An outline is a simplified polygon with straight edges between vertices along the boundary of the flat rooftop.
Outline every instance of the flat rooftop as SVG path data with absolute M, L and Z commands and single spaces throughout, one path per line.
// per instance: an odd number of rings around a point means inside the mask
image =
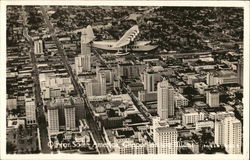
M 157 128 L 156 131 L 157 132 L 162 132 L 160 133 L 165 132 L 176 132 L 178 131 L 174 128 L 168 127 L 159 127 L 161 128 Z

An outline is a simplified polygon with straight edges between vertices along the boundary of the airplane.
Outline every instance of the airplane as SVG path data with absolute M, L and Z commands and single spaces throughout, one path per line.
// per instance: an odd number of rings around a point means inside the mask
M 86 44 L 90 43 L 92 46 L 92 47 L 104 50 L 111 51 L 117 51 L 118 53 L 121 51 L 126 51 L 124 52 L 133 51 L 149 51 L 153 50 L 159 46 L 150 44 L 150 41 L 134 41 L 134 40 L 139 33 L 139 30 L 138 25 L 135 25 L 128 30 L 118 41 L 114 40 L 96 41 L 94 41 L 95 37 L 91 26 L 90 25 L 85 28 L 74 31 L 74 33 L 82 32 L 81 39 L 81 43 Z

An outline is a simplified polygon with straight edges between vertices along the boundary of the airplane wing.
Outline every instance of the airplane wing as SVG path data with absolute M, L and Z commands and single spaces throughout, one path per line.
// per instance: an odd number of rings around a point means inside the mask
M 120 39 L 120 40 L 112 47 L 117 48 L 127 45 L 132 41 L 134 41 L 135 37 L 137 36 L 139 32 L 138 25 L 136 25 L 134 26 L 127 31 Z

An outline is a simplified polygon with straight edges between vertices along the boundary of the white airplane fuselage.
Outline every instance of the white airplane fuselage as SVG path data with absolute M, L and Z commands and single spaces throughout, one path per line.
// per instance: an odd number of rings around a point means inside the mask
M 93 41 L 92 45 L 93 47 L 109 51 L 132 51 L 130 50 L 135 51 L 150 51 L 158 47 L 156 46 L 158 45 L 149 45 L 150 41 L 136 41 L 135 43 L 128 46 L 120 47 L 114 47 L 114 46 L 117 42 L 118 41 L 114 41 L 110 40 L 111 41 Z

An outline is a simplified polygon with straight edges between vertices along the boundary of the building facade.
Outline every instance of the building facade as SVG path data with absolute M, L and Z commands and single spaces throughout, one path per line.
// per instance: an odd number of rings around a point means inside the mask
M 175 107 L 185 106 L 189 106 L 188 105 L 189 100 L 182 95 L 183 94 L 176 92 L 178 93 L 175 93 L 174 99 Z
M 196 122 L 204 120 L 205 116 L 206 115 L 202 112 L 195 111 L 191 110 L 193 111 L 183 112 L 182 115 L 182 123 L 183 125 L 192 124 L 196 123 Z
M 206 94 L 206 100 L 207 104 L 211 107 L 218 107 L 219 105 L 219 92 L 214 90 L 210 91 L 209 90 Z
M 174 116 L 174 89 L 169 83 L 167 80 L 163 80 L 163 81 L 158 83 L 157 86 L 157 113 L 160 117 L 162 119 L 166 119 Z
M 101 94 L 100 92 L 101 95 L 106 95 L 106 77 L 104 73 L 98 73 L 97 77 L 98 75 L 97 79 L 98 77 L 98 81 L 100 85 L 100 90 Z
M 36 124 L 37 120 L 36 122 L 36 107 L 35 100 L 31 98 L 26 98 L 25 101 L 25 106 L 26 120 L 26 124 L 29 125 Z
M 177 130 L 175 128 L 165 127 L 161 127 L 156 129 L 156 138 L 155 136 L 156 141 L 155 142 L 157 145 L 158 154 L 177 154 L 178 146 L 177 138 L 178 136 Z
M 207 84 L 208 86 L 212 86 L 217 85 L 216 79 L 213 73 L 207 73 L 207 80 L 206 78 Z
M 225 149 L 227 153 L 232 154 L 241 154 L 242 138 L 242 126 L 240 121 L 234 117 L 230 116 L 229 117 L 225 117 L 225 119 L 218 121 L 215 122 L 215 142 L 216 144 L 225 146 Z
M 49 132 L 51 133 L 55 133 L 59 132 L 59 117 L 58 108 L 56 107 L 52 107 L 48 108 L 48 124 Z
M 65 106 L 64 108 L 65 118 L 65 122 L 66 130 L 74 130 L 76 127 L 75 112 L 75 107 L 71 106 Z
M 91 55 L 89 54 L 82 54 L 76 57 L 75 58 L 75 67 L 76 73 L 77 75 L 84 72 L 92 70 L 91 69 Z
M 41 40 L 36 40 L 38 41 L 34 41 L 34 53 L 37 54 L 43 54 L 43 41 Z
M 156 91 L 155 90 L 154 83 L 155 85 L 155 80 L 154 73 L 152 72 L 144 72 L 144 89 L 145 89 L 147 93 L 152 92 Z
M 83 42 L 84 40 L 83 34 L 81 37 L 81 55 L 90 55 L 91 53 L 91 49 L 90 44 L 87 44 Z

